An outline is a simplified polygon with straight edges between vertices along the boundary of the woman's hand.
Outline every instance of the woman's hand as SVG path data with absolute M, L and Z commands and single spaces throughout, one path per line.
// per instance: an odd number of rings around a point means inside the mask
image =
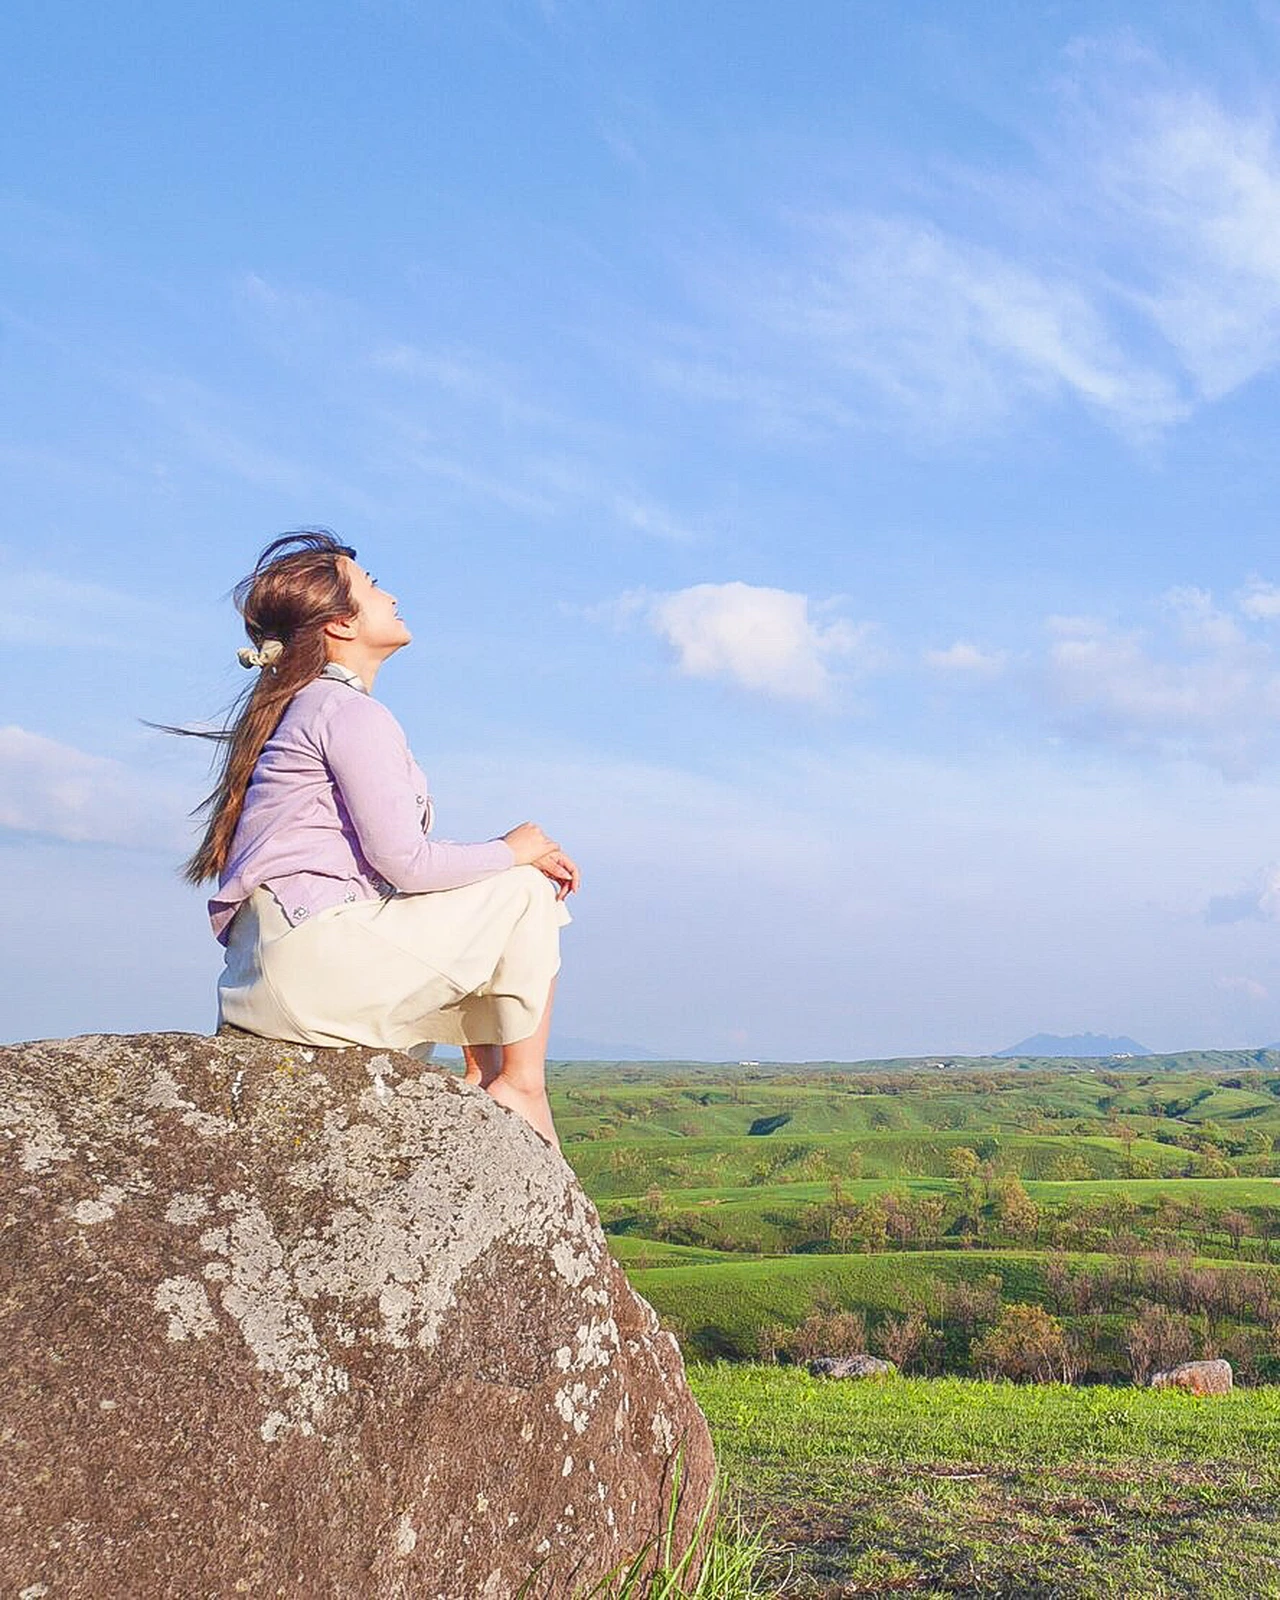
M 514 854 L 518 865 L 539 865 L 544 858 L 559 852 L 559 845 L 548 837 L 539 825 L 526 821 L 502 836 Z
M 557 848 L 532 863 L 556 884 L 557 891 L 556 898 L 562 901 L 571 893 L 576 892 L 580 886 L 580 872 L 573 860 Z

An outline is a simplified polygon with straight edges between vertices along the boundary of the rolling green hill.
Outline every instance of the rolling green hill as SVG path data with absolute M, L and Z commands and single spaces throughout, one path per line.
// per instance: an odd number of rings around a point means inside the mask
M 1280 1300 L 1270 1286 L 1280 1257 L 1280 1053 L 1224 1053 L 1118 1062 L 913 1062 L 744 1067 L 675 1063 L 557 1069 L 552 1099 L 567 1155 L 597 1207 L 620 1260 L 693 1353 L 747 1359 L 827 1310 L 861 1315 L 870 1338 L 915 1307 L 928 1319 L 928 1335 L 913 1358 L 925 1370 L 968 1371 L 971 1345 L 1009 1304 L 1041 1304 L 1058 1318 L 1093 1377 L 1124 1375 L 1129 1327 L 1163 1306 L 1181 1343 L 1192 1349 L 1231 1349 L 1242 1376 L 1266 1377 L 1280 1352 Z M 1238 1269 L 1260 1273 L 1252 1299 L 1224 1289 Z M 1062 1290 L 1063 1275 L 1076 1274 L 1075 1303 Z

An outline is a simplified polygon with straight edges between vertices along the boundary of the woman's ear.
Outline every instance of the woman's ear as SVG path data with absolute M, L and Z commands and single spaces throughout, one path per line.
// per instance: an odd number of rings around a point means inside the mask
M 347 641 L 356 638 L 357 625 L 354 617 L 332 619 L 324 624 L 323 631 L 326 637 Z

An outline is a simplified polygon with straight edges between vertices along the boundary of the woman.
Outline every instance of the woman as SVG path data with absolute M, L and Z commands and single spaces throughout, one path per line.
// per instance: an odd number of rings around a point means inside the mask
M 227 949 L 219 985 L 220 1021 L 266 1037 L 327 1046 L 361 1044 L 408 1050 L 440 1041 L 462 1045 L 468 1078 L 558 1146 L 545 1089 L 545 1061 L 565 897 L 580 886 L 575 863 L 534 823 L 523 823 L 497 839 L 467 845 L 430 839 L 433 809 L 426 781 L 395 718 L 370 695 L 381 664 L 412 640 L 395 602 L 330 533 L 303 531 L 271 542 L 234 595 L 253 646 L 239 651 L 241 662 L 259 675 L 237 716 L 217 735 L 224 754 L 203 840 L 185 870 L 190 881 L 219 880 L 208 909 L 215 934 Z

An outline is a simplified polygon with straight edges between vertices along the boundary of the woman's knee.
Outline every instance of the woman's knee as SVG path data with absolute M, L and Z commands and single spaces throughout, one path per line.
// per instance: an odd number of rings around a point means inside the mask
M 517 875 L 531 902 L 540 897 L 555 899 L 555 888 L 551 880 L 536 867 L 530 864 L 525 864 L 510 869 L 511 873 Z

